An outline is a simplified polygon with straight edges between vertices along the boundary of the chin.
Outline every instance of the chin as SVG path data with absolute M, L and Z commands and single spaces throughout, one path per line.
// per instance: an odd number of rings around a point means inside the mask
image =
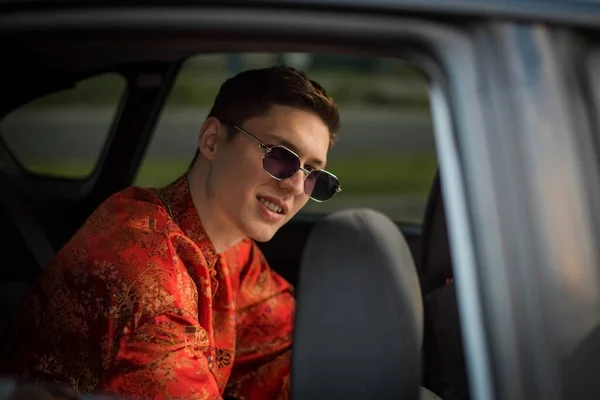
M 264 232 L 246 235 L 249 237 L 253 240 L 259 242 L 267 242 L 273 238 L 276 232 L 277 231 L 273 231 L 268 233 Z
M 279 227 L 269 226 L 265 226 L 263 227 L 258 227 L 247 229 L 246 230 L 245 234 L 251 239 L 258 242 L 266 242 L 272 239 L 275 234 L 278 231 Z

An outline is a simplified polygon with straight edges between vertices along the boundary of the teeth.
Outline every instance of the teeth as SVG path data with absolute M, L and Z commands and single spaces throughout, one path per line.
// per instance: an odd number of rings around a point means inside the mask
M 259 198 L 259 201 L 265 205 L 266 207 L 272 211 L 276 212 L 280 214 L 282 213 L 283 209 L 275 204 L 266 200 L 262 198 Z

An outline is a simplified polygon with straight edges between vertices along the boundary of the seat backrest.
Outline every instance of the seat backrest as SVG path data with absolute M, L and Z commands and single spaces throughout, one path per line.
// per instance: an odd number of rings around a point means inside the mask
M 303 255 L 297 289 L 297 304 L 292 356 L 292 400 L 352 399 L 418 399 L 421 372 L 422 302 L 419 282 L 410 250 L 402 234 L 393 222 L 381 213 L 366 209 L 354 209 L 336 212 L 320 221 L 311 232 Z
M 12 319 L 23 297 L 46 263 L 50 261 L 54 254 L 54 250 L 41 227 L 38 220 L 29 207 L 31 204 L 26 197 L 11 184 L 13 183 L 0 174 L 0 224 L 3 228 L 0 233 L 0 250 L 7 255 L 0 263 L 0 337 L 8 325 L 12 323 Z
M 29 285 L 27 283 L 20 281 L 2 281 L 0 284 L 0 337 L 2 337 L 12 320 L 16 312 L 21 301 L 29 289 Z
M 469 400 L 469 392 L 456 295 L 456 290 L 453 280 L 453 268 L 450 250 L 446 217 L 441 188 L 441 183 L 438 175 L 434 181 L 424 219 L 422 248 L 423 254 L 421 266 L 422 272 L 430 282 L 435 283 L 426 294 L 424 304 L 425 316 L 424 353 L 426 368 L 426 384 L 439 395 L 446 400 Z

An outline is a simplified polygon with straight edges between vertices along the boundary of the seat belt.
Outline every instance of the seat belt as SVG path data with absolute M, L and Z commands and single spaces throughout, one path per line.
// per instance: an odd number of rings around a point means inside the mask
M 40 226 L 38 222 L 31 213 L 26 210 L 21 201 L 12 191 L 0 190 L 0 198 L 5 207 L 27 244 L 41 270 L 52 260 L 55 254 L 54 249 L 48 240 L 45 233 Z

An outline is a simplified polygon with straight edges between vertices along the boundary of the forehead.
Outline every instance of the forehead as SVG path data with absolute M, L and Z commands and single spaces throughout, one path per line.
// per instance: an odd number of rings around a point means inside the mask
M 315 114 L 305 111 L 283 106 L 273 106 L 268 113 L 248 120 L 244 126 L 268 145 L 284 145 L 298 154 L 304 163 L 316 166 L 324 166 L 329 148 L 330 133 L 326 124 Z

